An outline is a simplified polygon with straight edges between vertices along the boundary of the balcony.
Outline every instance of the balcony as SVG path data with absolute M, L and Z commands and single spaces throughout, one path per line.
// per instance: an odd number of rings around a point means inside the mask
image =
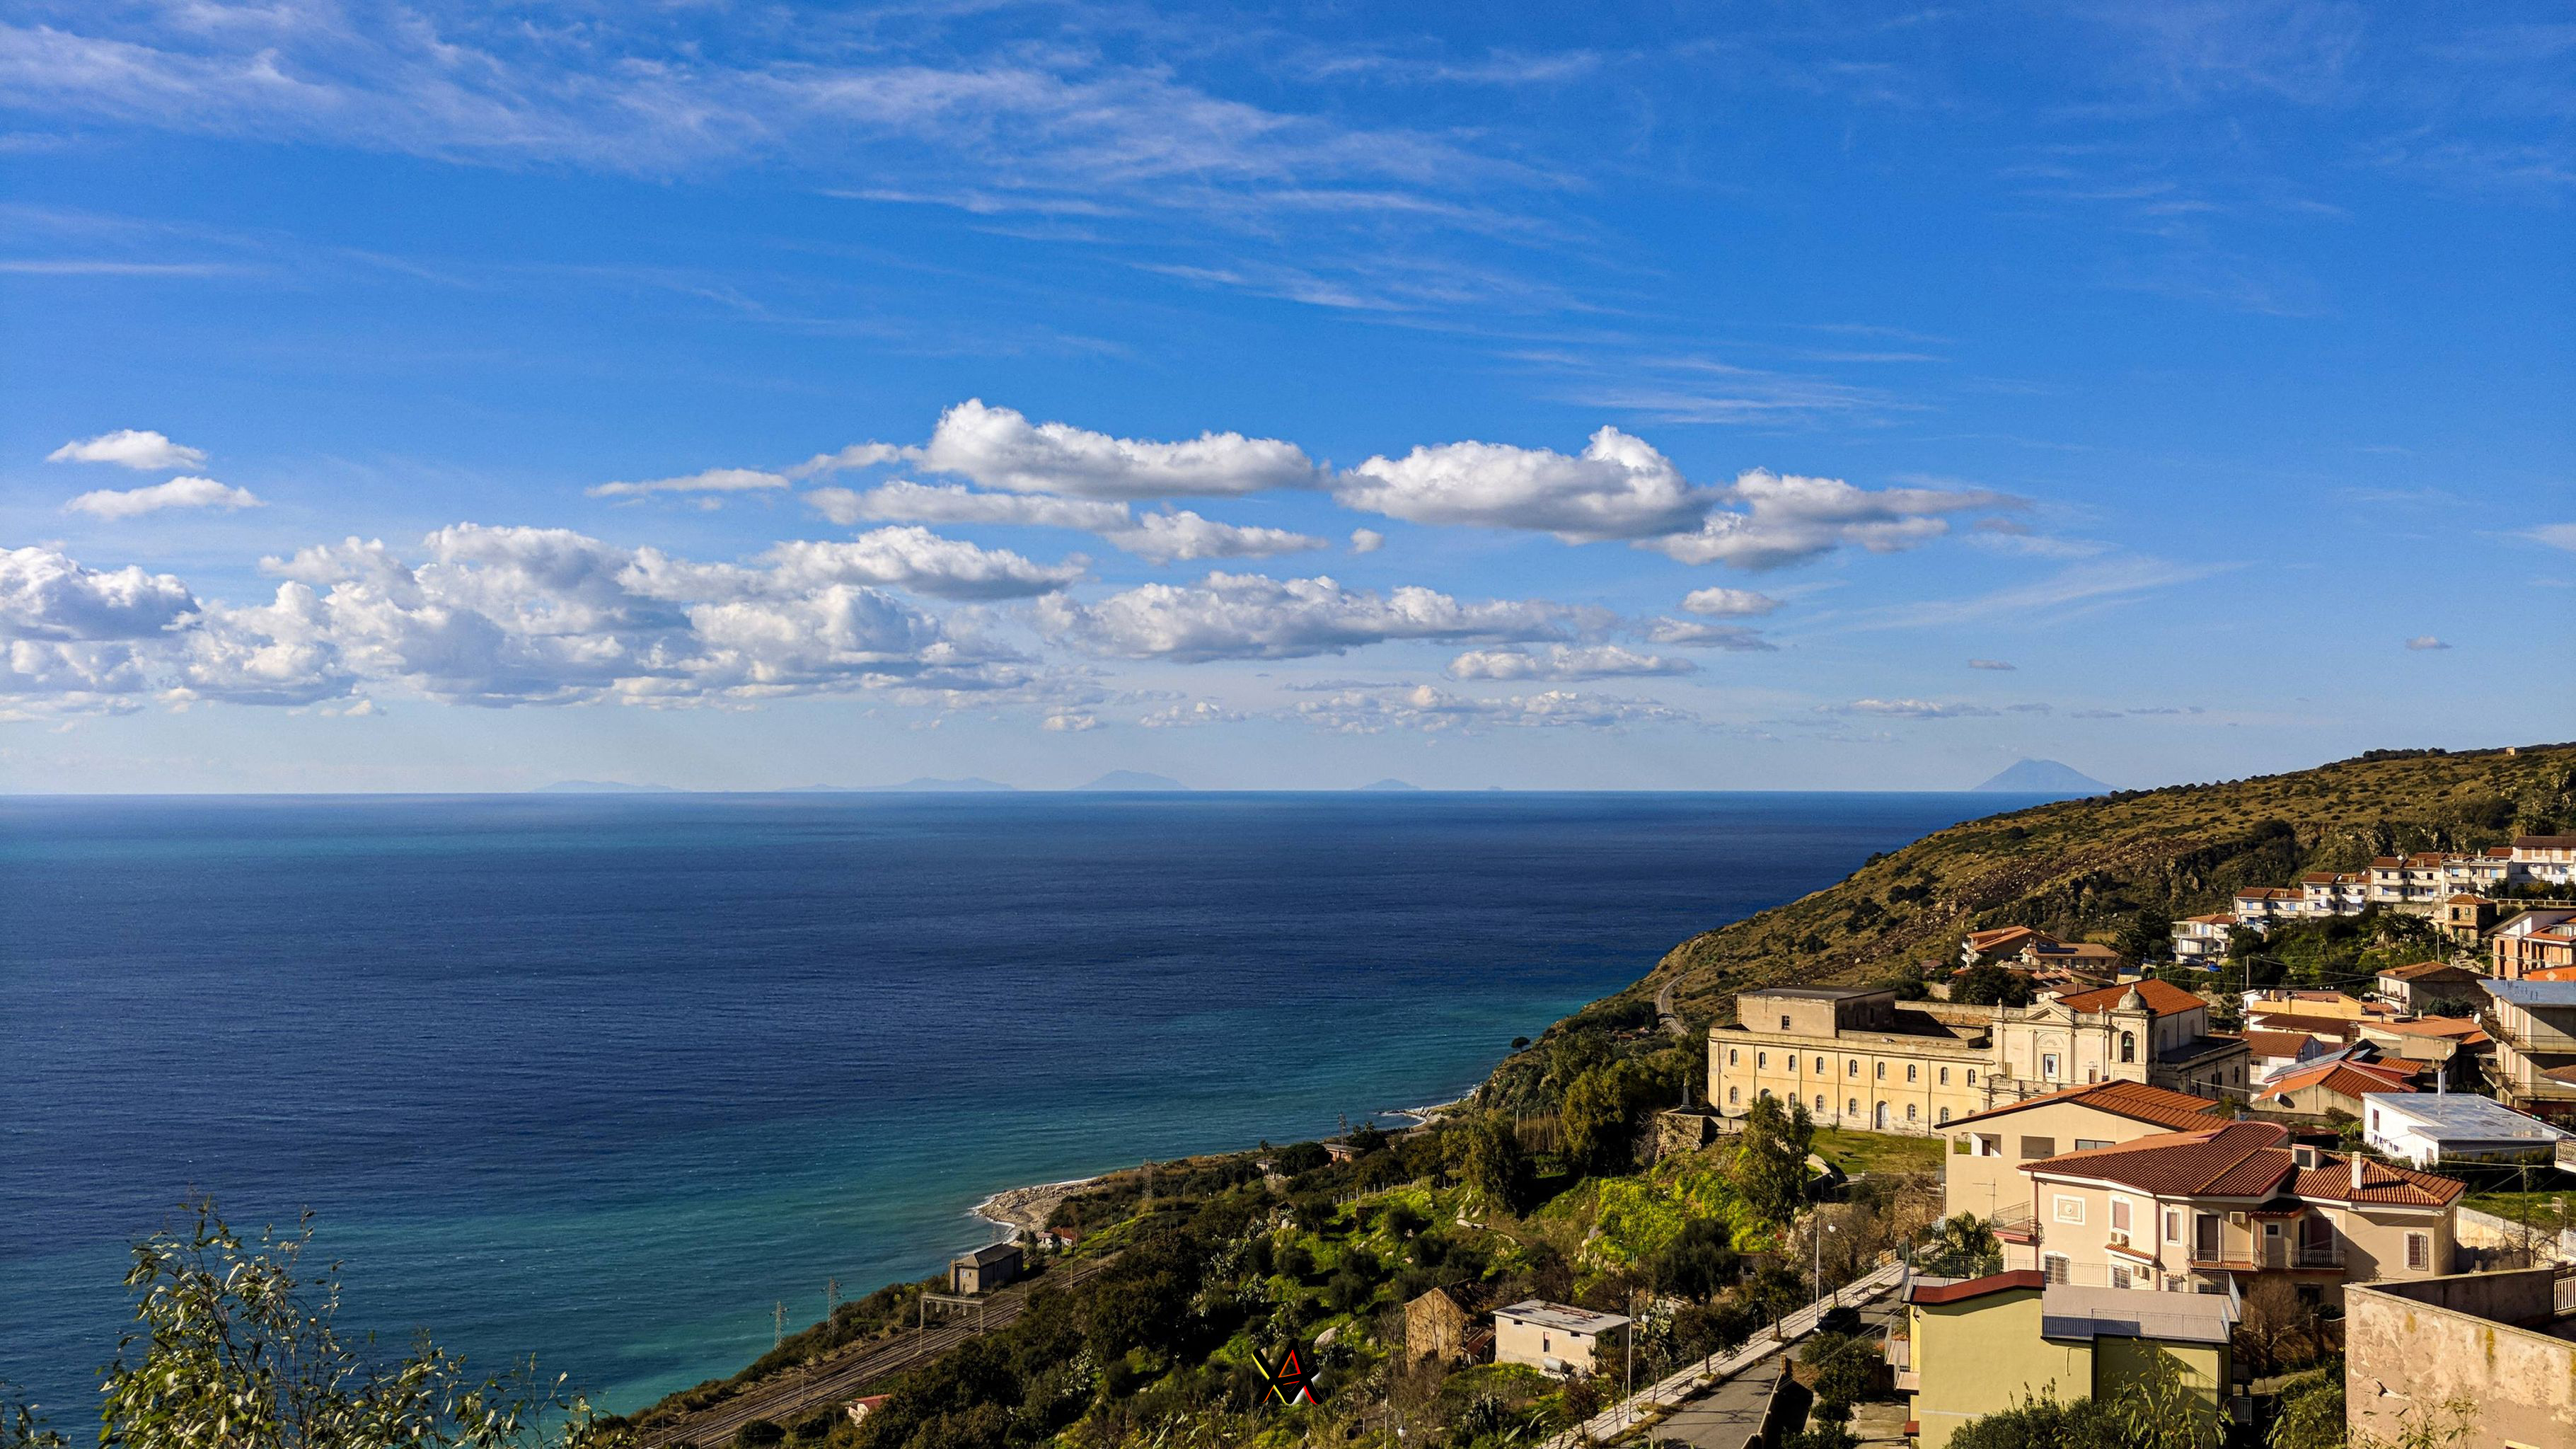
M 2345 1254 L 2341 1242 L 2324 1246 L 2300 1246 L 2291 1253 L 2291 1267 L 2298 1270 L 2341 1270 L 2345 1265 Z

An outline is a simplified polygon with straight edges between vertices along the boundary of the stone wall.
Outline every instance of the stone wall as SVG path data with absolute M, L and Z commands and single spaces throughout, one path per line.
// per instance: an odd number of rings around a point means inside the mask
M 2454 1449 L 2576 1445 L 2576 1344 L 2518 1324 L 2550 1323 L 2553 1268 L 2448 1276 L 2408 1284 L 2351 1285 L 2346 1294 L 2347 1416 L 2352 1435 L 2394 1440 L 2412 1425 L 2448 1426 L 2451 1404 L 2467 1405 L 2467 1432 Z

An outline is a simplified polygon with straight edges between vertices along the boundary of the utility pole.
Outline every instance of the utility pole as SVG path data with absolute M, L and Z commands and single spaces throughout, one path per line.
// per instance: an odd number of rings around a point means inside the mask
M 836 1311 L 840 1301 L 840 1286 L 836 1278 L 827 1278 L 826 1293 L 826 1319 L 831 1318 Z
M 774 1349 L 783 1344 L 786 1315 L 783 1300 L 774 1303 L 774 1336 L 773 1345 Z

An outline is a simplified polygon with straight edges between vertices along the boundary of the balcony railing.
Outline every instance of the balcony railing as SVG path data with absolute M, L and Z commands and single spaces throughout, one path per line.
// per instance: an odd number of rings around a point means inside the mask
M 2301 1269 L 2341 1269 L 2345 1264 L 2345 1254 L 2341 1243 L 2328 1246 L 2301 1245 L 2291 1254 L 2292 1266 Z

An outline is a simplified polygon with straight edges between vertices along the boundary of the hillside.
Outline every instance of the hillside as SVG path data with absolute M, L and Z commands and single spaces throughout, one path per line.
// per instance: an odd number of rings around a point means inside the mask
M 2383 751 L 2305 771 L 2055 802 L 1960 824 L 1871 861 L 1839 884 L 1684 942 L 1612 1002 L 1648 1001 L 1670 981 L 1677 1009 L 1690 1020 L 1730 1019 L 1735 991 L 1786 980 L 1860 982 L 1905 965 L 1951 956 L 1966 930 L 2025 923 L 2067 938 L 2118 943 L 2122 930 L 2155 929 L 2168 917 L 2222 909 L 2240 886 L 2285 884 L 2305 869 L 2356 869 L 2378 854 L 2500 845 L 2516 835 L 2576 828 L 2576 744 L 2461 753 Z

